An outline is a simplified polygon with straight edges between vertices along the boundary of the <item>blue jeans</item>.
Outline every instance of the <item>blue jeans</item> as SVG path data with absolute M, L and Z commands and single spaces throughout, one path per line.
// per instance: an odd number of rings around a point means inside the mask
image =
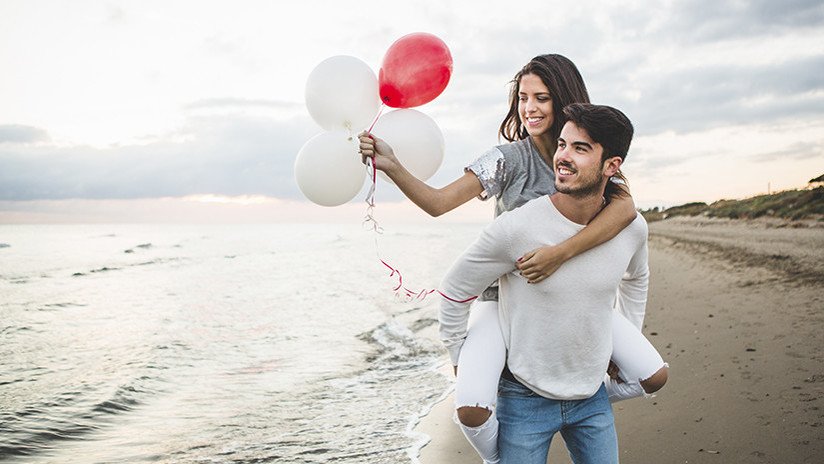
M 553 435 L 560 430 L 573 462 L 577 464 L 603 464 L 618 463 L 618 445 L 611 406 L 603 384 L 593 397 L 582 400 L 552 400 L 536 394 L 522 384 L 501 378 L 499 385 L 497 414 L 500 425 L 498 442 L 501 464 L 545 464 Z

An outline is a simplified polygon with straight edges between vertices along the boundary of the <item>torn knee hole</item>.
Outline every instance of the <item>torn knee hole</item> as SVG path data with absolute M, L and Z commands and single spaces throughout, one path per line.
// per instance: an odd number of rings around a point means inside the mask
M 475 407 L 471 406 L 457 407 L 457 417 L 461 424 L 470 427 L 478 427 L 484 424 L 488 420 L 492 413 L 490 409 L 478 406 Z

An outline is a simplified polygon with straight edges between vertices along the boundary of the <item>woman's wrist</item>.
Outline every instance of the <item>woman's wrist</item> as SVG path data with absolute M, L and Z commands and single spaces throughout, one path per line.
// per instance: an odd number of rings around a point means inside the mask
M 570 259 L 577 255 L 576 251 L 573 246 L 570 245 L 570 240 L 568 240 L 556 245 L 556 251 L 559 255 L 561 259 L 565 262 Z

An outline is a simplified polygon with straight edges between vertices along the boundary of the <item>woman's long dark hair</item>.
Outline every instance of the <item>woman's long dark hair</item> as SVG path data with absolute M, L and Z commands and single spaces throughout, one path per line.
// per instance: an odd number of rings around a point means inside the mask
M 528 134 L 521 122 L 518 112 L 520 81 L 521 77 L 528 74 L 533 74 L 539 77 L 549 90 L 553 105 L 553 114 L 554 120 L 550 130 L 551 139 L 556 141 L 566 120 L 562 109 L 567 105 L 573 103 L 590 103 L 589 96 L 583 78 L 574 63 L 564 56 L 557 54 L 547 54 L 535 57 L 516 74 L 511 82 L 511 89 L 509 98 L 510 108 L 499 129 L 499 136 L 510 142 L 527 138 Z

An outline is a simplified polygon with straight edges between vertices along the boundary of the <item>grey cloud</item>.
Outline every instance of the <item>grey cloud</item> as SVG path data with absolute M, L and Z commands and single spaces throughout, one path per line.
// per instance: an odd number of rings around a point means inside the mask
M 723 150 L 708 150 L 690 154 L 689 156 L 673 156 L 666 152 L 666 147 L 656 147 L 645 150 L 634 150 L 631 146 L 630 153 L 627 158 L 627 166 L 634 172 L 639 172 L 646 176 L 653 177 L 664 170 L 668 170 L 674 167 L 697 159 L 708 158 L 712 158 L 725 155 Z
M 299 198 L 300 194 L 292 177 L 294 159 L 302 144 L 319 130 L 306 118 L 297 118 L 279 123 L 263 118 L 236 118 L 215 117 L 193 119 L 188 130 L 189 142 L 162 141 L 144 145 L 107 148 L 35 146 L 9 145 L 0 147 L 0 200 L 11 200 L 81 198 L 146 198 L 210 193 L 229 195 L 264 195 Z
M 0 125 L 0 144 L 7 143 L 27 144 L 29 143 L 44 142 L 49 140 L 48 134 L 45 130 L 35 127 L 23 125 Z
M 796 30 L 803 27 L 819 27 L 824 24 L 824 4 L 818 0 L 791 0 L 778 2 L 771 0 L 758 0 L 739 2 L 725 2 L 709 0 L 688 0 L 674 3 L 667 19 L 654 33 L 662 39 L 669 38 L 684 42 L 705 42 L 776 34 L 789 30 Z
M 760 162 L 767 162 L 777 160 L 803 160 L 818 157 L 824 155 L 824 138 L 814 143 L 807 143 L 799 142 L 792 145 L 785 150 L 781 150 L 754 154 L 751 159 Z
M 614 105 L 624 110 L 634 122 L 640 135 L 672 130 L 683 133 L 731 124 L 761 123 L 799 117 L 824 115 L 824 75 L 820 71 L 824 66 L 824 55 L 777 65 L 749 66 L 719 66 L 696 68 L 644 77 L 642 83 L 630 84 L 625 74 L 614 81 L 597 81 L 598 88 L 609 89 L 609 95 L 599 102 Z M 637 88 L 641 94 L 639 101 L 620 94 L 622 88 Z M 613 79 L 621 73 L 609 73 Z
M 637 7 L 614 6 L 603 15 L 607 23 L 596 26 L 591 17 L 554 16 L 555 20 L 536 25 L 534 21 L 527 25 L 520 23 L 504 28 L 487 28 L 475 33 L 479 39 L 463 42 L 461 72 L 485 76 L 500 76 L 503 88 L 510 77 L 531 57 L 541 53 L 556 52 L 566 55 L 578 64 L 594 102 L 614 105 L 626 111 L 636 123 L 640 135 L 672 130 L 681 133 L 705 129 L 724 124 L 743 124 L 821 115 L 824 110 L 821 93 L 824 88 L 824 55 L 789 62 L 747 66 L 699 66 L 681 70 L 643 71 L 651 52 L 664 47 L 686 50 L 709 42 L 733 38 L 774 37 L 793 33 L 800 27 L 824 24 L 824 3 L 809 0 L 729 2 L 695 0 Z M 478 101 L 477 107 L 505 99 L 505 90 L 498 97 L 487 89 L 473 89 L 460 96 Z M 618 46 L 619 53 L 604 53 L 607 44 Z M 533 17 L 543 15 L 538 11 L 531 13 Z M 769 43 L 754 43 L 767 48 Z

